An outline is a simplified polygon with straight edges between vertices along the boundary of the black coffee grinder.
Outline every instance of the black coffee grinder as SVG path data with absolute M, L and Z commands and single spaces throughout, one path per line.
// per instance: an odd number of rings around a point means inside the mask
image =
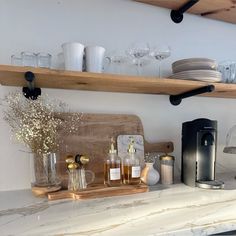
M 195 187 L 205 188 L 220 189 L 224 187 L 224 183 L 220 181 L 215 180 L 216 151 L 217 139 L 217 121 L 206 119 L 197 119 L 192 121 L 186 122 L 182 124 L 182 163 L 181 178 L 183 183 L 190 186 Z

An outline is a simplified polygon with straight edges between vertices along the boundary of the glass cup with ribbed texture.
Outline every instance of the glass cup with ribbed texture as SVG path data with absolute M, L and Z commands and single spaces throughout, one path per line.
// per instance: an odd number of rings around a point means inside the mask
M 48 53 L 41 53 L 43 52 L 37 54 L 37 66 L 43 68 L 51 68 L 51 62 L 52 56 Z
M 35 53 L 31 52 L 23 52 L 21 53 L 22 59 L 22 65 L 24 66 L 33 67 L 37 67 L 37 57 Z

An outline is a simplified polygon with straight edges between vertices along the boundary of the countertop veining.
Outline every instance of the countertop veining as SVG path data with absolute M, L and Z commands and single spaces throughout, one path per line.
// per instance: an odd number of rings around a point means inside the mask
M 197 188 L 192 188 L 179 183 L 165 189 L 159 185 L 155 187 L 153 191 L 146 193 L 120 197 L 114 197 L 80 201 L 64 200 L 48 202 L 46 199 L 33 197 L 30 190 L 3 192 L 0 193 L 0 236 L 13 235 L 27 235 L 31 236 L 36 235 L 46 235 L 57 236 L 68 235 L 95 236 L 99 235 L 104 236 L 146 236 L 169 235 L 207 235 L 236 229 L 236 181 L 233 174 L 221 175 L 221 177 L 226 183 L 226 190 L 205 190 Z

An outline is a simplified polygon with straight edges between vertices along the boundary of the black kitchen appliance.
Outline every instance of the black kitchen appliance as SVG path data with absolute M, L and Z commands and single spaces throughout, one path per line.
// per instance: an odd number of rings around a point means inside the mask
M 181 178 L 183 183 L 190 186 L 194 187 L 220 189 L 224 187 L 224 183 L 220 181 L 215 180 L 216 151 L 217 145 L 217 121 L 201 118 L 203 119 L 197 119 L 192 121 L 186 122 L 182 124 L 182 163 Z

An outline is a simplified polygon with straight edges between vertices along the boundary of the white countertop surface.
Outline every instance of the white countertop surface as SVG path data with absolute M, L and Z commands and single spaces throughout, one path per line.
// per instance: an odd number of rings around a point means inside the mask
M 53 201 L 49 202 L 45 199 L 33 197 L 30 190 L 3 192 L 0 193 L 0 236 L 13 235 L 20 235 L 29 236 L 37 235 L 41 236 L 46 235 L 60 236 L 64 235 L 95 236 L 146 236 L 169 235 L 179 235 L 183 236 L 192 235 L 207 235 L 236 229 L 236 181 L 233 174 L 228 174 L 220 177 L 226 182 L 226 190 L 205 190 L 197 188 L 193 188 L 180 184 L 176 184 L 167 189 L 160 190 L 161 186 L 156 186 L 157 190 L 146 193 L 127 196 L 78 201 L 68 200 Z

